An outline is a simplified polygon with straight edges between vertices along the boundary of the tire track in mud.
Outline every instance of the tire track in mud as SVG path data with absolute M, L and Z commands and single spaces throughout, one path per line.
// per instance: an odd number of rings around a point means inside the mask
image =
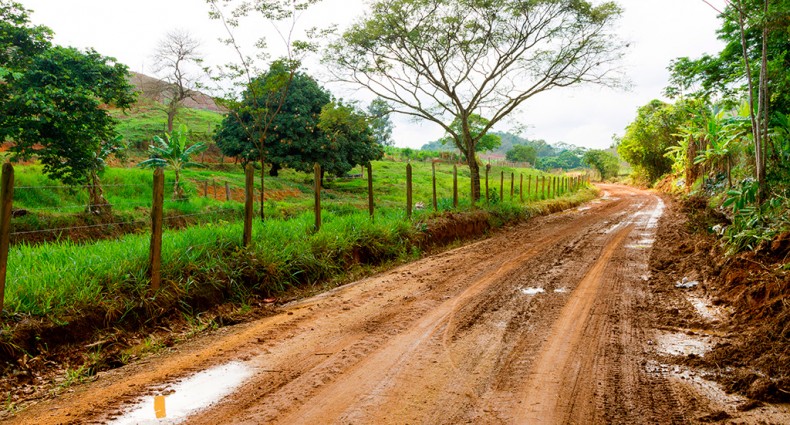
M 189 418 L 189 423 L 512 423 L 524 409 L 524 387 L 542 352 L 552 344 L 552 327 L 587 276 L 597 269 L 610 271 L 599 255 L 604 245 L 614 251 L 616 260 L 623 260 L 623 245 L 637 243 L 641 234 L 631 234 L 636 215 L 648 216 L 656 198 L 635 189 L 608 187 L 613 196 L 581 209 L 532 220 L 498 233 L 489 239 L 437 255 L 285 307 L 283 314 L 212 335 L 144 367 L 119 370 L 57 402 L 55 408 L 44 403 L 15 418 L 18 423 L 65 423 L 89 417 L 102 421 L 124 401 L 140 395 L 140 389 L 162 387 L 162 383 L 214 364 L 241 358 L 255 370 L 255 375 L 219 404 Z M 642 337 L 630 330 L 627 313 L 616 294 L 628 282 L 627 278 L 593 299 L 590 310 L 597 319 L 582 329 L 591 352 L 567 379 L 577 383 L 575 392 L 562 395 L 570 406 L 591 405 L 589 409 L 614 420 L 640 400 L 623 396 L 611 406 L 612 378 L 617 382 L 645 379 L 638 365 L 621 368 L 600 356 L 637 362 L 636 355 L 622 347 Z M 595 379 L 578 375 L 589 368 L 601 371 Z M 521 292 L 526 287 L 541 288 L 546 292 L 530 295 Z M 561 408 L 553 417 L 573 419 Z
M 595 264 L 578 284 L 556 321 L 549 337 L 533 367 L 523 402 L 524 409 L 516 418 L 517 423 L 566 423 L 571 412 L 582 417 L 590 417 L 591 410 L 587 404 L 594 401 L 589 383 L 580 379 L 584 377 L 581 370 L 590 371 L 595 370 L 593 363 L 599 358 L 595 351 L 582 350 L 583 338 L 594 303 L 604 283 L 604 273 L 615 253 L 632 231 L 633 225 L 620 229 L 605 246 Z M 575 357 L 580 351 L 585 351 L 587 355 L 580 357 Z M 587 393 L 580 395 L 580 390 Z

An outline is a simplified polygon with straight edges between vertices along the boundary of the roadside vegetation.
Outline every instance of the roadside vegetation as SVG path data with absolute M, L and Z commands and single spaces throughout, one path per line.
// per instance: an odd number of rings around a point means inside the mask
M 690 196 L 702 196 L 709 200 L 708 204 L 726 217 L 725 223 L 716 228 L 731 254 L 754 250 L 790 229 L 790 127 L 787 54 L 789 47 L 782 24 L 790 17 L 790 7 L 781 2 L 774 4 L 744 1 L 730 3 L 721 13 L 722 25 L 718 36 L 728 45 L 721 52 L 696 58 L 678 58 L 671 63 L 671 83 L 666 92 L 673 102 L 654 100 L 639 108 L 636 119 L 628 126 L 618 146 L 619 154 L 634 167 L 633 180 L 650 185 L 657 184 L 668 190 Z
M 122 293 L 145 299 L 147 266 L 152 172 L 138 169 L 108 169 L 104 177 L 107 199 L 113 203 L 114 218 L 120 226 L 129 223 L 129 234 L 91 243 L 90 233 L 77 229 L 74 238 L 64 238 L 58 231 L 51 243 L 33 243 L 47 235 L 54 226 L 69 228 L 84 212 L 84 193 L 53 184 L 40 174 L 40 166 L 19 168 L 15 206 L 28 214 L 11 221 L 18 240 L 9 254 L 9 281 L 6 292 L 6 310 L 14 313 L 58 316 L 74 313 Z M 431 163 L 412 163 L 414 179 L 414 202 L 420 204 L 410 224 L 405 218 L 405 163 L 378 160 L 373 163 L 376 204 L 375 221 L 367 214 L 367 180 L 362 178 L 335 179 L 326 183 L 323 204 L 325 226 L 317 235 L 312 232 L 312 182 L 306 174 L 287 169 L 267 182 L 269 194 L 265 207 L 267 221 L 256 223 L 252 259 L 270 258 L 272 262 L 242 267 L 260 270 L 261 275 L 247 283 L 259 291 L 276 291 L 294 283 L 319 281 L 342 273 L 348 265 L 330 263 L 351 256 L 355 248 L 369 251 L 373 262 L 387 261 L 411 253 L 409 244 L 435 215 L 453 210 L 452 197 L 452 165 L 439 164 L 437 168 L 438 214 L 432 210 Z M 165 244 L 167 279 L 176 282 L 193 279 L 194 264 L 208 271 L 219 265 L 228 265 L 226 257 L 239 248 L 241 231 L 243 174 L 239 171 L 184 170 L 184 197 L 167 203 L 165 216 L 176 219 L 187 215 L 191 221 L 169 227 Z M 510 174 L 524 175 L 525 198 L 534 202 L 550 197 L 549 193 L 537 194 L 536 181 L 541 173 L 531 169 L 495 168 L 491 176 L 490 211 L 502 223 L 525 217 L 531 213 L 519 202 L 518 179 L 513 202 L 509 195 Z M 459 177 L 459 211 L 469 210 L 469 184 L 461 170 Z M 214 274 L 232 285 L 239 283 L 238 271 L 223 270 Z M 505 200 L 500 202 L 498 192 L 500 172 L 507 174 Z M 315 257 L 309 265 L 288 256 L 297 251 Z M 224 182 L 231 188 L 232 199 L 227 201 Z M 173 173 L 168 172 L 167 187 L 173 187 Z M 287 257 L 277 259 L 278 249 Z M 526 194 L 527 182 L 531 183 L 530 193 Z M 183 224 L 195 225 L 184 230 Z

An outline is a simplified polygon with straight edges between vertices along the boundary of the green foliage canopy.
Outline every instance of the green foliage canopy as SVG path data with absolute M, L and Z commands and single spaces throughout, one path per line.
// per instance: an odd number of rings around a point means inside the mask
M 112 142 L 116 138 L 115 121 L 103 106 L 109 104 L 124 108 L 130 106 L 135 100 L 133 89 L 127 79 L 128 71 L 125 66 L 92 50 L 81 52 L 76 49 L 50 45 L 51 31 L 43 27 L 33 27 L 29 25 L 27 12 L 17 3 L 2 1 L 0 7 L 0 56 L 7 71 L 0 89 L 0 139 L 12 141 L 11 151 L 16 158 L 38 157 L 46 174 L 69 185 L 87 183 L 91 173 L 97 166 L 96 155 L 102 151 L 103 144 Z
M 620 156 L 634 167 L 634 169 L 650 182 L 656 181 L 659 177 L 671 171 L 672 167 L 672 160 L 665 155 L 668 149 L 676 144 L 677 136 L 681 127 L 687 119 L 686 110 L 681 106 L 677 106 L 657 100 L 652 100 L 646 105 L 639 108 L 636 120 L 627 126 L 626 132 L 617 149 Z
M 279 112 L 273 119 L 265 138 L 265 154 L 274 175 L 281 166 L 309 173 L 318 162 L 324 170 L 336 175 L 343 175 L 357 165 L 365 164 L 384 155 L 381 145 L 377 143 L 369 122 L 369 117 L 354 106 L 331 100 L 331 95 L 311 77 L 303 72 L 298 72 L 293 75 Z M 228 115 L 216 134 L 215 140 L 225 155 L 241 158 L 244 163 L 256 159 L 259 153 L 258 148 L 244 128 L 263 128 L 248 122 L 256 116 L 241 109 Z M 285 73 L 274 67 L 270 72 L 256 79 L 256 83 L 265 86 L 277 83 Z M 254 104 L 254 100 L 247 98 L 247 102 Z M 245 95 L 251 96 L 252 90 Z
M 614 155 L 606 151 L 593 149 L 586 152 L 583 157 L 583 161 L 591 167 L 599 171 L 603 180 L 606 180 L 617 176 L 619 169 L 619 159 Z
M 526 145 L 514 145 L 506 154 L 506 160 L 514 162 L 524 162 L 528 163 L 535 164 L 537 160 L 537 151 L 534 146 Z
M 368 114 L 370 115 L 371 121 L 370 126 L 373 133 L 373 136 L 377 143 L 383 146 L 390 146 L 394 145 L 394 141 L 392 137 L 393 127 L 389 114 L 390 110 L 389 104 L 383 98 L 375 98 L 368 107 Z
M 354 106 L 336 100 L 325 105 L 321 112 L 318 127 L 323 134 L 324 142 L 321 147 L 323 158 L 318 162 L 322 165 L 322 169 L 338 176 L 346 174 L 355 166 L 368 164 L 373 160 L 377 160 L 383 157 L 383 147 L 376 139 L 365 114 Z
M 264 155 L 267 161 L 273 164 L 273 173 L 282 166 L 306 170 L 304 164 L 312 164 L 321 159 L 323 154 L 320 150 L 321 135 L 317 128 L 319 118 L 323 106 L 330 102 L 330 94 L 308 75 L 302 72 L 296 72 L 290 81 L 278 113 L 272 116 L 264 140 Z M 266 127 L 261 123 L 255 124 L 254 120 L 263 118 L 249 110 L 257 105 L 268 104 L 269 100 L 265 98 L 259 99 L 253 98 L 258 93 L 268 93 L 281 84 L 289 72 L 275 64 L 267 73 L 255 79 L 252 84 L 269 89 L 258 89 L 252 87 L 244 93 L 244 100 L 241 105 L 226 116 L 215 137 L 218 146 L 225 155 L 240 158 L 244 164 L 260 157 L 258 142 L 264 135 L 258 133 Z M 255 129 L 251 134 L 250 129 Z

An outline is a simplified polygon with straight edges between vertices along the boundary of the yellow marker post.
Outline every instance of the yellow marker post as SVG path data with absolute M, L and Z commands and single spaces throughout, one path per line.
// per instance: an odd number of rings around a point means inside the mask
M 154 406 L 155 414 L 157 419 L 161 419 L 166 418 L 166 409 L 165 402 L 166 396 L 155 396 L 154 399 Z

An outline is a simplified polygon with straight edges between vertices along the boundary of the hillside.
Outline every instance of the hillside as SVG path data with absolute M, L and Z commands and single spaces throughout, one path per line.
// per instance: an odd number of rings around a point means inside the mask
M 162 80 L 136 72 L 131 72 L 129 80 L 136 88 L 139 93 L 141 98 L 145 98 L 159 102 L 163 100 L 161 94 L 168 83 Z M 197 91 L 192 97 L 185 100 L 183 104 L 185 108 L 204 110 L 218 112 L 224 112 L 224 108 L 220 107 L 211 96 Z
M 166 114 L 157 94 L 162 92 L 157 88 L 166 83 L 160 80 L 138 73 L 132 73 L 130 80 L 140 94 L 137 103 L 127 111 L 112 110 L 111 114 L 120 121 L 117 129 L 129 147 L 134 150 L 146 150 L 154 135 L 161 135 L 166 129 Z M 214 153 L 212 138 L 213 133 L 224 117 L 222 110 L 210 96 L 200 93 L 192 99 L 187 99 L 184 107 L 179 112 L 175 120 L 175 126 L 185 125 L 192 132 L 192 142 L 204 142 L 210 145 L 209 153 Z

